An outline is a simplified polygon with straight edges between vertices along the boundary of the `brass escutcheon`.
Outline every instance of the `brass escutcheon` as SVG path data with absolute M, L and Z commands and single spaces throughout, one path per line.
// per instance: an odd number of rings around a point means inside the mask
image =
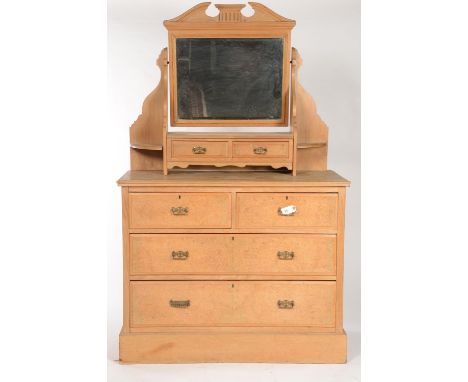
M 207 150 L 206 147 L 198 146 L 192 148 L 192 152 L 195 154 L 206 154 Z
M 189 256 L 189 252 L 187 251 L 172 251 L 172 256 L 173 260 L 186 260 Z
M 295 254 L 294 253 L 293 251 L 279 251 L 278 250 L 277 255 L 280 260 L 291 260 L 293 259 Z
M 266 147 L 255 147 L 253 150 L 254 153 L 258 155 L 262 155 L 266 154 L 268 150 L 267 149 Z
M 171 213 L 174 215 L 187 215 L 189 211 L 188 207 L 172 207 L 171 209 Z
M 278 300 L 277 304 L 279 309 L 292 309 L 294 306 L 294 300 Z

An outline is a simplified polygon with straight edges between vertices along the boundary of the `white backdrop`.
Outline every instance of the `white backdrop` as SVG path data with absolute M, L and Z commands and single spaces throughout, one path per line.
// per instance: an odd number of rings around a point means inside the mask
M 281 15 L 297 21 L 292 33 L 292 45 L 299 50 L 304 62 L 300 72 L 300 81 L 315 99 L 319 114 L 329 127 L 329 168 L 352 181 L 348 194 L 345 248 L 345 296 L 344 325 L 349 333 L 360 333 L 360 73 L 360 0 L 290 0 L 286 1 L 270 0 L 262 2 Z M 113 136 L 106 153 L 110 159 L 109 170 L 117 180 L 129 167 L 129 128 L 140 113 L 143 100 L 159 82 L 159 70 L 154 63 L 161 49 L 167 45 L 167 32 L 161 22 L 181 14 L 198 2 L 183 0 L 173 1 L 139 0 L 108 0 L 108 110 L 110 130 Z M 108 193 L 108 359 L 118 359 L 118 335 L 121 326 L 122 306 L 122 269 L 120 189 L 114 184 L 110 184 Z M 350 336 L 351 359 L 359 354 L 359 335 Z M 223 4 L 235 1 L 217 1 Z

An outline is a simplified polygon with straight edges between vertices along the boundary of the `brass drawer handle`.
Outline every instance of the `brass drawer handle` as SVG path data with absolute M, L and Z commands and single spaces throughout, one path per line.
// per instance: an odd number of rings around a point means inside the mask
M 172 300 L 172 298 L 169 302 L 170 306 L 176 308 L 186 308 L 190 307 L 190 300 Z
M 187 215 L 189 211 L 188 207 L 172 207 L 171 209 L 171 213 L 174 215 Z
M 189 252 L 187 251 L 172 251 L 172 256 L 173 260 L 186 260 L 189 256 Z
M 264 155 L 267 153 L 268 149 L 265 147 L 255 147 L 253 150 L 254 154 L 260 155 Z
M 288 205 L 290 206 L 282 207 L 278 208 L 278 215 L 283 216 L 294 216 L 297 211 L 297 207 L 293 205 Z
M 277 304 L 279 309 L 293 309 L 294 305 L 294 300 L 278 300 Z
M 295 254 L 294 253 L 293 251 L 279 251 L 278 250 L 277 255 L 280 260 L 291 260 L 293 259 Z
M 192 148 L 192 152 L 195 154 L 206 154 L 207 150 L 207 148 L 205 147 L 200 146 L 196 146 Z

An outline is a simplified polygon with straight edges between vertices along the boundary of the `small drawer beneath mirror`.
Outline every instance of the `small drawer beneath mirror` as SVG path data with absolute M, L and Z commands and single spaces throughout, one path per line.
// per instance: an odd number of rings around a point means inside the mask
M 228 141 L 209 141 L 187 140 L 172 140 L 172 157 L 176 159 L 196 161 L 204 161 L 208 158 L 214 158 L 218 159 L 222 158 L 226 158 L 230 156 L 230 149 Z
M 283 168 L 292 169 L 293 155 L 293 138 L 291 133 L 267 133 L 253 136 L 247 133 L 223 134 L 223 139 L 216 133 L 170 133 L 167 137 L 167 145 L 169 149 L 167 155 L 167 165 L 169 169 L 176 168 L 186 168 L 191 165 L 220 167 L 229 166 L 245 167 L 250 166 L 270 166 L 276 169 Z
M 288 141 L 277 142 L 253 141 L 241 141 L 237 142 L 233 142 L 233 148 L 232 150 L 234 158 L 253 158 L 261 160 L 265 158 L 276 158 L 287 159 L 291 156 L 291 152 L 292 146 Z

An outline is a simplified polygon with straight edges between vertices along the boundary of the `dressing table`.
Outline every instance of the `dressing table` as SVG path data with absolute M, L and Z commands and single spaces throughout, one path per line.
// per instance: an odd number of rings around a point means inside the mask
M 317 113 L 313 99 L 299 83 L 298 74 L 302 61 L 298 51 L 291 47 L 291 31 L 296 23 L 261 4 L 250 2 L 254 15 L 247 17 L 242 14 L 243 4 L 218 4 L 219 15 L 212 17 L 205 13 L 210 3 L 201 3 L 176 18 L 163 22 L 168 31 L 169 49 L 164 48 L 156 61 L 162 75 L 159 84 L 145 99 L 141 114 L 130 128 L 130 149 L 131 169 L 117 182 L 122 190 L 123 255 L 123 326 L 120 335 L 120 362 L 126 363 L 259 362 L 318 363 L 346 363 L 347 341 L 343 325 L 343 274 L 345 199 L 348 181 L 327 168 L 328 129 Z

